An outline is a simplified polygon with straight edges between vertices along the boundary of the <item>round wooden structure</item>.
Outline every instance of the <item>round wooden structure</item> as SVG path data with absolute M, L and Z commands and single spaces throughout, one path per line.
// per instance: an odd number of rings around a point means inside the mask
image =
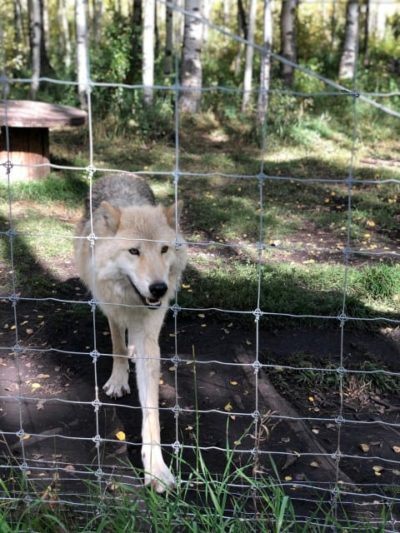
M 86 123 L 87 115 L 84 111 L 68 106 L 34 101 L 20 100 L 1 100 L 0 105 L 0 125 L 1 129 L 0 140 L 0 176 L 7 177 L 6 166 L 8 160 L 12 163 L 11 176 L 12 180 L 25 179 L 33 179 L 45 177 L 49 174 L 50 169 L 49 162 L 49 129 L 70 126 L 80 126 Z

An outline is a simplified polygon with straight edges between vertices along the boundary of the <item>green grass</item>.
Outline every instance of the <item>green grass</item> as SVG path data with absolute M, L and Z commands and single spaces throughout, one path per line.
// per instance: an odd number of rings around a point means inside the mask
M 179 458 L 179 467 L 186 471 L 184 484 L 178 484 L 176 490 L 160 496 L 148 488 L 137 488 L 115 482 L 105 491 L 93 483 L 87 484 L 85 500 L 88 506 L 83 511 L 58 493 L 58 489 L 37 491 L 35 484 L 16 472 L 10 476 L 9 480 L 0 482 L 4 498 L 0 503 L 0 526 L 2 533 L 21 533 L 27 531 L 43 533 L 78 531 L 85 533 L 126 533 L 136 531 L 203 533 L 225 532 L 238 533 L 252 533 L 258 531 L 278 533 L 323 533 L 329 528 L 345 533 L 351 525 L 352 521 L 341 508 L 339 491 L 338 509 L 340 518 L 335 518 L 329 504 L 316 500 L 316 508 L 302 524 L 298 522 L 293 501 L 280 485 L 279 478 L 266 476 L 260 472 L 255 477 L 252 473 L 252 465 L 238 466 L 234 461 L 232 450 L 227 450 L 222 474 L 218 476 L 210 472 L 200 451 L 196 452 L 196 469 Z M 380 525 L 376 527 L 364 522 L 361 529 L 367 533 L 383 533 L 387 519 L 386 512 L 382 512 Z M 15 496 L 14 490 L 30 494 L 30 503 Z M 242 487 L 236 495 L 232 493 L 231 486 Z M 132 475 L 137 476 L 137 472 L 132 471 Z

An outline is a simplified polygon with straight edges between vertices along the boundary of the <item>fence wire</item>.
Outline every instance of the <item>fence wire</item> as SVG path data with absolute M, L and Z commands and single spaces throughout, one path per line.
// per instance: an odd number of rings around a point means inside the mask
M 175 438 L 161 444 L 175 456 L 175 472 L 180 486 L 193 485 L 198 493 L 205 493 L 205 487 L 193 481 L 182 468 L 181 456 L 183 452 L 222 452 L 248 458 L 252 465 L 252 474 L 256 482 L 253 486 L 240 483 L 228 483 L 231 495 L 240 498 L 252 491 L 254 510 L 242 516 L 243 520 L 256 520 L 262 504 L 254 487 L 262 487 L 264 476 L 259 467 L 261 458 L 325 458 L 333 461 L 335 469 L 332 479 L 315 482 L 306 480 L 277 480 L 268 484 L 268 489 L 279 488 L 289 492 L 293 500 L 314 510 L 320 501 L 319 494 L 329 502 L 339 524 L 342 517 L 339 508 L 387 508 L 392 514 L 387 531 L 398 531 L 398 513 L 393 511 L 400 502 L 392 484 L 342 481 L 342 461 L 382 463 L 400 471 L 400 461 L 375 455 L 342 452 L 343 429 L 369 426 L 378 432 L 380 427 L 399 431 L 400 424 L 382 418 L 371 420 L 347 417 L 345 412 L 344 381 L 346 377 L 359 374 L 400 377 L 400 373 L 383 369 L 365 370 L 346 368 L 345 347 L 346 328 L 353 323 L 384 323 L 398 327 L 400 320 L 390 316 L 360 317 L 350 315 L 347 311 L 350 260 L 352 256 L 399 258 L 398 250 L 375 251 L 354 247 L 352 238 L 353 190 L 355 186 L 400 185 L 400 178 L 380 179 L 361 179 L 356 177 L 355 160 L 357 150 L 358 102 L 362 101 L 397 119 L 400 113 L 373 99 L 397 97 L 400 93 L 364 93 L 359 91 L 355 79 L 351 90 L 277 54 L 270 53 L 273 60 L 290 65 L 307 76 L 324 84 L 328 90 L 308 93 L 283 89 L 270 89 L 269 94 L 283 94 L 298 98 L 351 98 L 353 103 L 352 136 L 348 169 L 344 178 L 313 176 L 269 175 L 264 155 L 268 150 L 268 119 L 262 129 L 259 143 L 260 165 L 257 173 L 245 174 L 226 172 L 192 172 L 181 166 L 181 115 L 178 101 L 184 89 L 180 84 L 178 60 L 175 65 L 174 85 L 153 85 L 154 89 L 174 96 L 174 167 L 168 170 L 133 168 L 129 171 L 145 177 L 152 176 L 172 180 L 175 206 L 181 197 L 181 179 L 216 178 L 253 182 L 258 187 L 259 199 L 258 241 L 250 244 L 209 240 L 188 242 L 189 249 L 231 249 L 251 251 L 257 271 L 257 285 L 252 308 L 245 310 L 211 307 L 181 307 L 178 291 L 169 309 L 173 318 L 173 351 L 161 357 L 162 363 L 171 364 L 173 369 L 174 396 L 171 406 L 160 406 L 160 412 L 173 415 Z M 22 166 L 11 162 L 7 104 L 12 85 L 27 86 L 33 82 L 30 78 L 11 79 L 4 72 L 0 79 L 6 115 L 5 138 L 7 159 L 0 162 L 7 175 L 9 229 L 0 233 L 9 242 L 9 271 L 11 291 L 0 296 L 11 308 L 15 335 L 13 344 L 0 344 L 0 352 L 13 359 L 18 377 L 16 393 L 0 395 L 3 404 L 15 403 L 17 407 L 17 422 L 13 431 L 1 431 L 4 444 L 18 439 L 9 449 L 9 463 L 0 464 L 0 472 L 8 472 L 15 468 L 20 470 L 25 481 L 41 478 L 40 483 L 53 483 L 56 475 L 61 488 L 54 503 L 82 508 L 82 512 L 99 509 L 100 503 L 94 503 L 81 487 L 81 482 L 94 479 L 104 496 L 100 505 L 116 499 L 103 491 L 115 478 L 130 485 L 141 485 L 141 478 L 127 465 L 106 463 L 102 449 L 107 444 L 116 445 L 115 437 L 102 435 L 101 413 L 107 408 L 122 410 L 140 417 L 140 407 L 102 399 L 98 367 L 100 358 L 111 358 L 113 354 L 100 352 L 98 345 L 99 332 L 97 314 L 99 304 L 106 306 L 108 302 L 98 302 L 92 298 L 34 297 L 19 293 L 15 259 L 15 242 L 18 237 L 45 237 L 79 239 L 67 233 L 26 231 L 16 230 L 12 181 Z M 317 246 L 314 251 L 340 255 L 343 264 L 342 307 L 336 314 L 322 314 L 273 312 L 262 305 L 263 281 L 262 271 L 270 253 L 295 251 L 308 252 L 307 247 L 269 244 L 266 237 L 265 218 L 266 207 L 265 196 L 271 183 L 297 183 L 304 188 L 313 184 L 335 184 L 347 187 L 346 238 L 342 249 L 333 251 L 331 246 Z M 335 416 L 293 416 L 272 412 L 268 413 L 268 423 L 286 422 L 323 423 L 333 425 L 336 431 L 336 443 L 330 452 L 313 452 L 280 450 L 259 438 L 264 416 L 260 388 L 260 373 L 273 370 L 300 372 L 310 371 L 318 375 L 331 375 L 338 378 L 339 408 Z M 270 318 L 305 320 L 336 323 L 339 331 L 339 361 L 337 367 L 327 368 L 317 366 L 263 363 L 260 354 L 262 349 L 260 333 L 262 320 Z M 218 316 L 249 317 L 254 319 L 252 362 L 246 363 L 221 359 L 194 359 L 182 354 L 180 347 L 180 322 L 182 313 L 196 314 L 211 313 Z M 37 304 L 52 303 L 88 310 L 92 320 L 92 347 L 88 351 L 26 345 L 21 340 L 20 329 L 21 317 L 19 305 L 24 303 Z M 195 367 L 225 367 L 251 371 L 253 378 L 254 409 L 248 412 L 232 409 L 189 407 L 182 400 L 180 371 L 190 365 Z M 23 354 L 38 356 L 53 354 L 60 358 L 73 355 L 93 362 L 93 395 L 90 401 L 54 396 L 35 396 L 23 393 Z M 229 451 L 226 445 L 189 444 L 182 441 L 182 416 L 219 415 L 222 423 L 233 418 L 244 419 L 251 429 L 253 446 L 238 446 Z M 89 437 L 66 434 L 61 426 L 54 431 L 28 432 L 23 406 L 27 402 L 35 405 L 43 400 L 48 405 L 65 405 L 90 409 L 95 425 L 95 433 Z M 94 146 L 92 92 L 96 88 L 124 89 L 130 91 L 143 91 L 144 85 L 95 81 L 88 78 L 86 90 L 88 105 L 88 163 L 85 167 L 50 163 L 50 169 L 85 173 L 90 194 L 91 258 L 94 273 L 97 236 L 93 224 L 92 188 L 96 174 L 125 173 L 123 169 L 106 167 L 97 163 Z M 50 440 L 58 450 L 58 441 L 76 442 L 95 448 L 95 460 L 90 462 L 64 461 L 59 457 L 53 459 L 29 454 L 27 448 L 31 443 Z M 189 15 L 238 44 L 253 46 L 258 53 L 265 54 L 265 49 L 197 15 L 193 15 L 171 2 L 158 0 L 160 5 L 168 6 L 182 16 Z M 0 494 L 0 501 L 22 501 L 28 503 L 37 500 L 37 493 L 29 483 L 12 495 Z M 212 92 L 239 95 L 244 92 L 239 88 L 214 86 L 201 88 L 202 93 Z M 39 81 L 50 85 L 77 86 L 76 81 L 41 77 Z M 365 523 L 353 518 L 347 525 L 347 529 L 359 531 Z M 124 445 L 140 450 L 142 442 L 125 438 Z M 298 515 L 298 523 L 310 523 L 311 510 L 307 516 Z M 379 519 L 369 517 L 369 524 L 379 525 Z M 314 516 L 312 524 L 319 526 L 324 525 Z

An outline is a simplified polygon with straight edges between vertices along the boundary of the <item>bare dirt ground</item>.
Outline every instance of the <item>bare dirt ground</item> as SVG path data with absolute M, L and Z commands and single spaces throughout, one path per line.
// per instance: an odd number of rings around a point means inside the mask
M 177 337 L 173 317 L 169 316 L 161 335 L 163 367 L 160 389 L 162 436 L 166 454 L 173 455 L 173 444 L 178 440 L 183 446 L 183 458 L 188 464 L 181 473 L 184 479 L 195 464 L 196 446 L 200 447 L 209 470 L 216 475 L 221 474 L 226 463 L 226 446 L 234 451 L 234 466 L 250 464 L 249 471 L 277 476 L 302 513 L 309 514 L 315 507 L 315 500 L 330 501 L 332 488 L 337 476 L 345 492 L 341 500 L 359 504 L 357 510 L 369 517 L 380 515 L 381 502 L 397 496 L 400 476 L 400 405 L 397 388 L 398 378 L 389 372 L 399 372 L 400 332 L 392 328 L 376 327 L 374 331 L 344 327 L 343 362 L 347 372 L 340 378 L 341 329 L 339 322 L 303 327 L 300 322 L 288 321 L 277 328 L 263 318 L 259 330 L 259 362 L 263 365 L 256 376 L 253 365 L 256 359 L 256 324 L 205 313 L 178 314 Z M 133 367 L 131 378 L 132 395 L 111 402 L 101 389 L 111 370 L 111 342 L 105 318 L 97 312 L 94 345 L 93 318 L 88 304 L 20 299 L 14 307 L 7 299 L 0 303 L 0 428 L 3 433 L 0 451 L 4 477 L 9 474 L 8 468 L 25 460 L 39 493 L 67 499 L 86 490 L 81 479 L 95 480 L 93 473 L 101 463 L 104 472 L 135 477 L 127 462 L 140 469 L 140 416 Z M 86 300 L 88 296 L 78 280 L 72 277 L 62 281 L 54 281 L 54 295 L 63 300 Z M 358 374 L 366 361 L 387 373 Z M 101 405 L 96 416 L 94 401 L 96 397 L 96 374 Z M 257 408 L 261 417 L 257 433 L 254 427 L 254 413 Z M 95 347 L 102 355 L 95 364 L 90 354 Z M 172 359 L 176 349 L 181 360 L 175 369 Z M 97 450 L 95 440 L 97 432 L 104 440 Z M 17 433 L 22 427 L 25 433 L 21 441 Z M 256 447 L 260 452 L 256 461 L 253 452 Z M 341 458 L 336 457 L 339 442 Z

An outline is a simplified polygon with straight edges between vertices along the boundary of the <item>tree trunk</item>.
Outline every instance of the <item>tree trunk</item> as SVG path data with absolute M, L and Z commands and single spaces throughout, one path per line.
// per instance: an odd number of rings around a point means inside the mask
M 243 0 L 239 0 L 237 1 L 238 11 L 238 19 L 239 33 L 240 31 L 243 35 L 243 39 L 247 39 L 248 31 L 246 12 L 243 4 Z
M 87 109 L 88 101 L 87 90 L 88 92 L 89 74 L 88 43 L 87 22 L 87 0 L 76 0 L 76 55 L 77 67 L 78 91 L 80 102 L 82 109 Z
M 258 118 L 260 125 L 264 124 L 268 106 L 268 93 L 270 86 L 271 55 L 273 32 L 272 3 L 272 0 L 264 0 L 264 52 L 261 58 L 260 75 L 260 89 L 258 99 Z
M 362 51 L 364 55 L 364 61 L 367 62 L 366 58 L 368 54 L 369 34 L 369 27 L 370 21 L 369 23 L 370 13 L 370 0 L 365 0 L 365 4 L 364 25 L 364 34 Z
M 164 70 L 164 74 L 167 76 L 171 75 L 173 71 L 173 59 L 174 37 L 174 24 L 173 9 L 166 4 L 166 22 L 165 45 Z
M 132 28 L 131 55 L 130 66 L 126 81 L 129 83 L 134 83 L 140 80 L 140 74 L 142 67 L 142 35 L 143 31 L 142 26 L 142 0 L 134 0 L 133 3 Z
M 281 55 L 292 62 L 297 62 L 296 27 L 296 21 L 298 0 L 282 0 L 282 6 L 280 23 L 281 27 Z M 294 68 L 290 65 L 283 63 L 281 68 L 283 82 L 286 87 L 292 87 L 294 76 Z
M 341 58 L 339 70 L 339 78 L 344 79 L 351 79 L 355 76 L 358 48 L 359 26 L 359 4 L 358 0 L 348 0 L 347 4 L 346 17 L 345 36 L 342 55 Z
M 202 22 L 188 15 L 185 15 L 182 64 L 181 69 L 181 83 L 184 90 L 180 98 L 180 109 L 184 112 L 194 113 L 199 111 L 201 100 L 202 76 L 201 50 L 202 48 Z M 185 0 L 185 10 L 195 15 L 201 15 L 201 0 Z
M 93 28 L 94 42 L 99 45 L 101 41 L 102 27 L 102 23 L 104 7 L 104 3 L 103 0 L 94 0 L 93 5 Z
M 151 105 L 153 102 L 154 68 L 154 56 L 155 34 L 155 0 L 145 0 L 143 12 L 143 52 L 142 75 L 142 80 L 144 88 L 144 101 L 146 105 Z
M 15 33 L 17 42 L 20 43 L 24 42 L 24 35 L 22 19 L 22 8 L 20 0 L 15 0 L 14 5 L 14 13 Z
M 59 0 L 58 5 L 58 11 L 59 35 L 59 41 L 60 51 L 64 58 L 64 63 L 67 69 L 69 69 L 71 65 L 71 48 L 70 35 L 68 21 L 67 17 L 66 4 L 65 0 Z
M 251 101 L 252 79 L 253 70 L 254 42 L 255 31 L 256 15 L 257 0 L 250 0 L 248 34 L 248 39 L 249 43 L 246 47 L 245 66 L 243 89 L 242 111 L 244 112 L 248 111 Z
M 29 0 L 29 10 L 30 32 L 30 48 L 32 72 L 32 80 L 30 93 L 32 100 L 36 98 L 39 87 L 39 80 L 41 73 L 41 51 L 42 29 L 40 9 L 40 0 Z

